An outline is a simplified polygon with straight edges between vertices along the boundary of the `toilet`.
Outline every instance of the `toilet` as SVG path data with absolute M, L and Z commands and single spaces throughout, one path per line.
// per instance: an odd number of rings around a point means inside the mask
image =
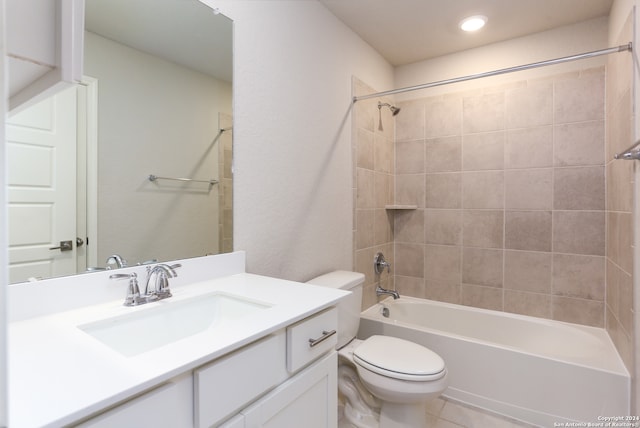
M 350 295 L 342 299 L 338 304 L 338 340 L 337 347 L 340 359 L 339 366 L 339 390 L 347 398 L 343 414 L 351 424 L 359 428 L 389 428 L 426 427 L 426 404 L 429 399 L 437 397 L 446 389 L 448 382 L 445 363 L 439 355 L 425 347 L 403 339 L 387 336 L 372 336 L 365 340 L 356 339 L 359 324 L 364 274 L 346 271 L 334 271 L 307 281 L 310 284 L 352 291 Z M 376 410 L 380 406 L 379 416 Z

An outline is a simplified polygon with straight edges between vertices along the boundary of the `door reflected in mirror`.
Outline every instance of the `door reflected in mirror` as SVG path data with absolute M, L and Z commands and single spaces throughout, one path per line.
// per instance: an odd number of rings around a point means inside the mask
M 232 228 L 232 70 L 232 22 L 197 0 L 86 0 L 84 82 L 10 117 L 7 128 L 9 164 L 9 273 L 11 283 L 84 272 L 89 268 L 105 269 L 110 256 L 118 254 L 130 265 L 156 260 L 165 261 L 231 251 L 233 247 Z M 150 182 L 150 174 L 163 178 Z

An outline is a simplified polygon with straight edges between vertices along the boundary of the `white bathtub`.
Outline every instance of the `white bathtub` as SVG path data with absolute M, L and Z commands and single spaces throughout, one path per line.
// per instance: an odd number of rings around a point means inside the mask
M 539 426 L 554 426 L 554 422 L 601 422 L 603 417 L 629 415 L 630 377 L 606 332 L 602 329 L 421 299 L 403 297 L 398 300 L 387 299 L 363 312 L 358 336 L 363 339 L 375 334 L 380 334 L 399 337 L 419 343 L 438 353 L 445 361 L 449 375 L 450 385 L 444 396 Z M 389 318 L 382 316 L 383 307 L 389 308 Z

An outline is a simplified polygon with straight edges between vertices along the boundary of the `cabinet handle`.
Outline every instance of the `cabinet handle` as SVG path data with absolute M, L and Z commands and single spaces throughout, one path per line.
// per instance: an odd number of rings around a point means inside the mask
M 319 344 L 330 337 L 336 334 L 336 330 L 326 331 L 323 330 L 322 335 L 322 336 L 316 339 L 309 339 L 309 347 L 313 347 Z

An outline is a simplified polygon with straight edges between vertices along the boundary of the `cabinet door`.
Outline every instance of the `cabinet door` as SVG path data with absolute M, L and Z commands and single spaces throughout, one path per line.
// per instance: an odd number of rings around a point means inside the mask
M 245 417 L 245 428 L 263 427 L 268 428 L 277 428 L 303 426 L 307 428 L 337 428 L 337 353 L 334 351 L 325 357 L 282 384 L 253 405 L 241 412 Z
M 193 386 L 192 377 L 190 373 L 173 380 L 155 389 L 101 414 L 76 426 L 80 428 L 139 428 L 143 427 L 166 428 L 189 427 L 193 426 Z

